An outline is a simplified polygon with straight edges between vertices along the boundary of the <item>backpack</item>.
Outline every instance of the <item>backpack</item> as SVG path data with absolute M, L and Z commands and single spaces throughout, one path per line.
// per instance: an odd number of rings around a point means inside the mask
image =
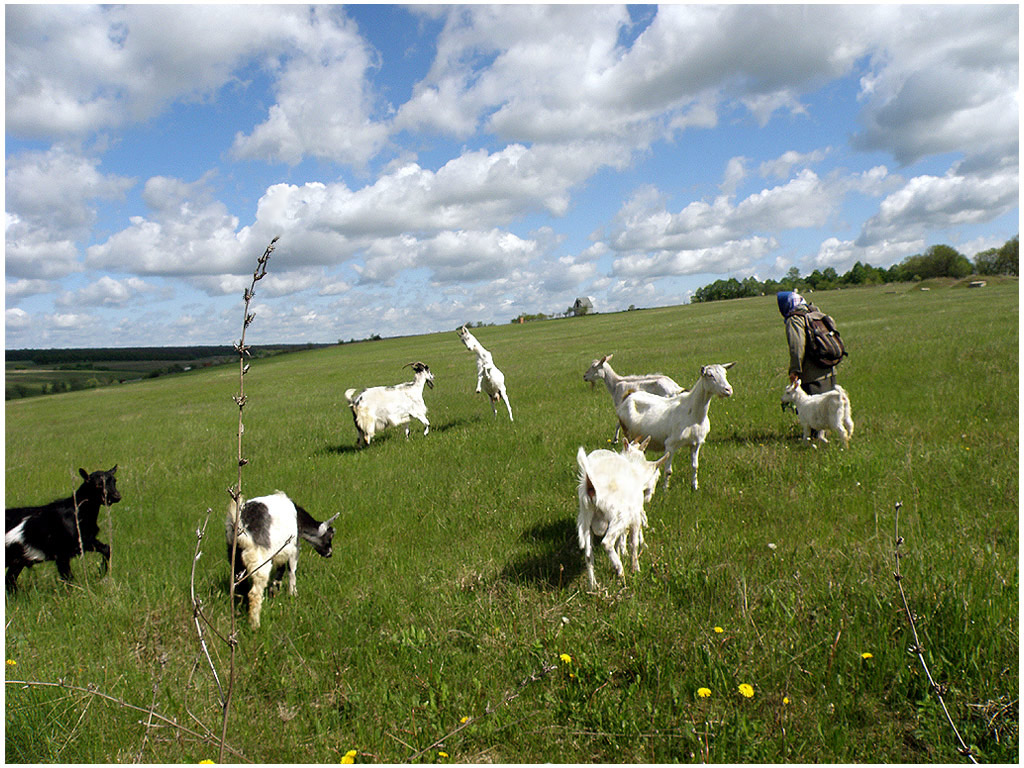
M 807 327 L 807 340 L 806 353 L 824 367 L 833 367 L 838 364 L 847 353 L 839 332 L 832 317 L 814 309 L 806 313 Z

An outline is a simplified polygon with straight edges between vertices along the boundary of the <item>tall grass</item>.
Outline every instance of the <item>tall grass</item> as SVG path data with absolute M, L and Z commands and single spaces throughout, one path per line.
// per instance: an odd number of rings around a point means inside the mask
M 239 629 L 237 689 L 226 741 L 258 762 L 336 762 L 352 748 L 360 761 L 539 762 L 945 762 L 963 759 L 916 657 L 893 575 L 895 503 L 900 500 L 901 572 L 931 672 L 950 689 L 945 698 L 961 732 L 981 761 L 1016 762 L 1018 754 L 1018 297 L 1016 283 L 971 290 L 935 285 L 931 291 L 872 288 L 814 295 L 838 319 L 850 352 L 838 375 L 852 397 L 856 431 L 849 450 L 804 448 L 795 418 L 778 407 L 787 362 L 782 325 L 771 297 L 473 330 L 505 373 L 517 421 L 496 417 L 475 387 L 475 362 L 453 332 L 351 345 L 257 361 L 246 378 L 246 488 L 249 496 L 283 489 L 320 519 L 340 511 L 332 560 L 302 554 L 296 599 L 283 594 L 264 602 L 262 630 Z M 225 369 L 107 389 L 6 403 L 7 505 L 40 503 L 70 491 L 77 468 L 118 465 L 123 501 L 113 511 L 118 568 L 104 579 L 92 555 L 74 561 L 79 587 L 63 587 L 48 563 L 21 574 L 22 593 L 6 602 L 7 680 L 67 681 L 176 718 L 197 732 L 220 725 L 216 686 L 200 659 L 187 591 L 197 525 L 210 506 L 220 515 L 236 475 L 234 373 Z M 736 395 L 713 403 L 697 493 L 678 475 L 651 503 L 641 570 L 620 588 L 606 560 L 597 559 L 601 594 L 589 595 L 574 532 L 576 447 L 605 447 L 616 426 L 608 394 L 581 381 L 590 360 L 613 351 L 619 372 L 662 371 L 690 386 L 704 363 L 738 361 L 729 376 Z M 8 685 L 6 689 L 6 758 L 15 762 L 194 761 L 217 755 L 208 743 L 83 691 Z M 404 380 L 403 364 L 420 358 L 431 366 L 437 387 L 427 393 L 430 435 L 389 431 L 359 452 L 344 389 Z M 228 625 L 228 567 L 216 533 L 198 565 L 196 587 L 212 620 Z

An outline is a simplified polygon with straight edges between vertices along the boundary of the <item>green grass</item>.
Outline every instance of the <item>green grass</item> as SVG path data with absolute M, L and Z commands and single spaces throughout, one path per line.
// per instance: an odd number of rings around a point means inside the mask
M 351 748 L 366 762 L 436 761 L 463 762 L 959 762 L 952 734 L 914 656 L 894 579 L 894 505 L 901 500 L 902 570 L 932 674 L 950 688 L 945 700 L 959 728 L 983 762 L 1018 761 L 1018 288 L 1013 282 L 979 290 L 876 288 L 816 294 L 815 301 L 837 318 L 850 352 L 838 376 L 851 395 L 856 429 L 849 451 L 804 448 L 795 417 L 778 407 L 788 361 L 774 296 L 473 330 L 506 375 L 516 423 L 475 394 L 475 363 L 454 332 L 337 347 L 255 361 L 246 381 L 243 491 L 250 497 L 282 488 L 320 520 L 339 511 L 333 559 L 302 552 L 296 599 L 281 594 L 264 602 L 262 630 L 250 633 L 239 611 L 238 680 L 227 743 L 258 762 L 336 762 Z M 220 733 L 217 691 L 193 629 L 188 583 L 197 530 L 212 509 L 195 585 L 220 631 L 230 626 L 222 522 L 236 470 L 237 370 L 222 368 L 118 387 L 6 403 L 6 504 L 41 503 L 73 491 L 78 470 L 117 465 L 123 501 L 113 508 L 113 572 L 102 578 L 94 553 L 74 561 L 76 587 L 62 586 L 51 563 L 22 573 L 22 592 L 6 602 L 7 680 L 67 681 Z M 615 424 L 608 394 L 581 381 L 591 359 L 610 352 L 620 373 L 661 370 L 689 387 L 704 363 L 738 361 L 729 374 L 736 395 L 711 404 L 711 433 L 701 455 L 699 492 L 688 489 L 686 457 L 678 457 L 673 485 L 654 496 L 641 569 L 620 588 L 603 553 L 596 558 L 601 594 L 589 594 L 575 535 L 575 449 L 605 447 Z M 14 762 L 192 762 L 217 756 L 215 747 L 167 728 L 144 729 L 145 715 L 75 690 L 7 685 L 6 760 Z M 359 452 L 344 389 L 405 380 L 404 363 L 427 361 L 438 385 L 426 394 L 432 433 L 389 431 Z M 215 640 L 212 649 L 223 679 L 228 655 Z M 753 698 L 739 695 L 739 683 L 752 684 Z M 259 346 L 258 317 L 247 337 Z

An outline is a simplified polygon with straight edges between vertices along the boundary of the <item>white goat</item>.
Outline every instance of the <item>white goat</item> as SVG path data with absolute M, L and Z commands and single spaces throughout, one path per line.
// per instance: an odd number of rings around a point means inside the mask
M 506 391 L 504 375 L 494 364 L 491 353 L 485 349 L 464 325 L 457 332 L 461 340 L 469 350 L 476 355 L 477 375 L 476 393 L 485 392 L 490 399 L 493 413 L 497 414 L 496 403 L 503 399 L 511 421 L 514 421 L 511 407 Z
M 686 391 L 669 377 L 660 373 L 650 374 L 618 375 L 608 362 L 614 355 L 609 354 L 599 359 L 595 359 L 582 377 L 593 384 L 599 380 L 603 380 L 613 400 L 613 407 L 617 410 L 628 393 L 638 391 L 643 391 L 662 396 L 672 396 Z M 618 442 L 621 427 L 617 424 L 612 442 Z
M 616 411 L 625 437 L 632 440 L 650 438 L 650 449 L 667 451 L 668 458 L 665 474 L 665 487 L 668 487 L 672 472 L 672 460 L 680 445 L 691 445 L 692 483 L 693 490 L 699 488 L 697 478 L 700 449 L 710 429 L 708 413 L 712 397 L 730 397 L 733 391 L 726 377 L 726 371 L 735 363 L 706 365 L 702 367 L 700 377 L 691 390 L 669 397 L 663 397 L 640 391 L 628 394 Z
M 250 499 L 240 506 L 233 498 L 229 503 L 225 524 L 229 563 L 232 559 L 232 542 L 236 544 L 234 555 L 235 581 L 239 583 L 238 594 L 247 595 L 250 626 L 254 629 L 259 629 L 263 592 L 269 581 L 272 568 L 277 567 L 276 582 L 280 583 L 285 566 L 289 569 L 289 595 L 296 595 L 296 577 L 300 538 L 310 543 L 322 557 L 332 557 L 332 541 L 335 531 L 331 524 L 338 514 L 321 524 L 279 490 L 272 495 Z
M 405 437 L 410 436 L 408 423 L 413 417 L 425 426 L 423 434 L 427 435 L 430 427 L 423 397 L 424 384 L 433 389 L 434 377 L 427 365 L 421 362 L 414 362 L 402 367 L 412 367 L 415 380 L 392 386 L 378 386 L 364 389 L 356 396 L 357 388 L 347 389 L 345 395 L 351 409 L 358 434 L 357 446 L 362 447 L 369 445 L 376 432 L 388 427 L 405 425 Z
M 597 589 L 593 563 L 593 536 L 602 536 L 602 543 L 618 576 L 624 580 L 624 573 L 621 557 L 625 555 L 628 537 L 631 550 L 633 572 L 639 571 L 639 549 L 644 544 L 642 529 L 648 523 L 643 504 L 649 500 L 655 489 L 662 464 L 667 459 L 667 454 L 655 462 L 646 461 L 644 447 L 627 444 L 621 454 L 602 449 L 587 454 L 583 447 L 578 448 L 577 461 L 579 468 L 577 532 L 579 545 L 584 553 L 590 590 Z
M 847 392 L 840 386 L 836 385 L 834 390 L 814 395 L 808 394 L 802 390 L 799 381 L 788 386 L 781 397 L 783 410 L 787 404 L 793 404 L 797 411 L 799 420 L 803 429 L 803 441 L 810 441 L 812 430 L 819 432 L 817 436 L 824 444 L 828 442 L 825 433 L 825 429 L 833 429 L 840 437 L 844 448 L 848 447 L 849 442 L 854 430 L 851 405 Z

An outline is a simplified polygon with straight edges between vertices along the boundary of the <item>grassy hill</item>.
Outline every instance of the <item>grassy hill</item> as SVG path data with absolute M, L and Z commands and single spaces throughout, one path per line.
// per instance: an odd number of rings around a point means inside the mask
M 506 375 L 515 423 L 475 394 L 475 361 L 453 332 L 336 347 L 255 361 L 246 379 L 243 491 L 250 497 L 282 489 L 320 520 L 340 511 L 332 560 L 303 549 L 296 596 L 266 600 L 259 633 L 239 621 L 237 680 L 226 742 L 250 761 L 336 762 L 351 749 L 359 762 L 949 762 L 963 759 L 916 657 L 895 580 L 894 506 L 899 501 L 903 587 L 916 614 L 926 660 L 964 737 L 984 762 L 1016 762 L 1018 754 L 1019 290 L 1014 282 L 983 288 L 871 288 L 814 294 L 816 303 L 837 318 L 850 352 L 838 376 L 851 395 L 856 431 L 849 451 L 801 446 L 796 418 L 779 407 L 788 357 L 774 296 L 473 330 Z M 175 719 L 194 733 L 146 725 L 147 715 L 75 688 L 6 685 L 6 758 L 13 762 L 192 762 L 214 758 L 220 729 L 219 690 L 199 647 L 188 591 L 198 529 L 210 518 L 194 580 L 205 611 L 223 634 L 231 626 L 222 528 L 229 488 L 236 480 L 237 372 L 229 366 L 125 386 L 6 403 L 6 504 L 41 503 L 73 491 L 79 466 L 92 470 L 117 465 L 123 501 L 101 517 L 101 538 L 113 545 L 112 573 L 102 578 L 94 553 L 75 560 L 76 586 L 63 587 L 49 562 L 21 574 L 22 592 L 6 602 L 7 681 L 66 682 Z M 701 455 L 700 491 L 688 489 L 685 456 L 678 457 L 673 485 L 652 500 L 640 573 L 618 584 L 602 552 L 596 558 L 600 594 L 589 594 L 575 535 L 576 449 L 606 447 L 616 425 L 608 394 L 581 381 L 591 359 L 609 353 L 619 373 L 661 370 L 689 387 L 705 363 L 737 361 L 728 374 L 736 394 L 710 406 L 711 433 Z M 426 392 L 431 433 L 389 431 L 359 452 L 344 389 L 407 380 L 413 359 L 430 364 L 437 387 Z M 226 685 L 227 648 L 210 637 L 213 659 Z M 260 344 L 258 318 L 247 340 Z

